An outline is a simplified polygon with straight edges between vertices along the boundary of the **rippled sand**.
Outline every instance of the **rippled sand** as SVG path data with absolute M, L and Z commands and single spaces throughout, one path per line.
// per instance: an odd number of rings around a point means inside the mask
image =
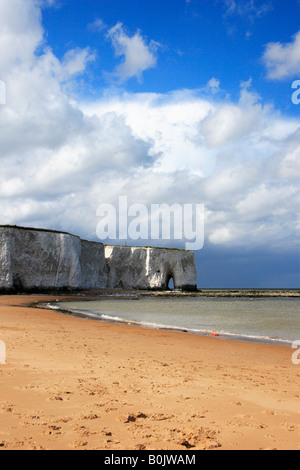
M 206 337 L 99 322 L 67 316 L 55 311 L 25 307 L 33 301 L 52 301 L 56 297 L 42 296 L 1 296 L 0 301 L 0 340 L 6 344 L 6 364 L 0 365 L 0 450 L 17 449 L 135 449 L 194 450 L 207 449 L 299 449 L 300 412 L 299 391 L 300 366 L 292 364 L 292 348 L 224 341 L 217 337 Z

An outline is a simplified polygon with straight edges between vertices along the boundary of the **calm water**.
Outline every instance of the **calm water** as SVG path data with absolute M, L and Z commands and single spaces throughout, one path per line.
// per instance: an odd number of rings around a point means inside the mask
M 63 302 L 57 303 L 54 308 L 59 308 L 71 311 L 75 313 L 82 313 L 106 321 L 114 321 L 140 325 L 144 327 L 172 329 L 198 334 L 208 335 L 212 333 L 219 333 L 220 337 L 247 341 L 289 344 L 296 340 L 300 340 L 300 299 L 296 298 L 199 298 L 149 299 L 145 298 L 138 300 L 114 300 Z

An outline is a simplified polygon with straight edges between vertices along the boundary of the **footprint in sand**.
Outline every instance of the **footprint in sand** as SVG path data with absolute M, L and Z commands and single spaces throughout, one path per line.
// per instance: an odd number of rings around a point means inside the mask
M 86 441 L 77 441 L 75 442 L 69 445 L 71 446 L 69 447 L 76 448 L 74 449 L 79 448 L 86 447 L 88 444 L 88 442 Z
M 178 445 L 185 447 L 186 449 L 190 449 L 195 448 L 203 450 L 214 449 L 222 447 L 221 443 L 216 439 L 218 432 L 207 428 L 201 428 L 194 430 L 185 432 L 177 429 L 174 429 L 171 431 L 173 435 L 173 440 L 176 440 Z
M 132 422 L 136 422 L 138 418 L 139 419 L 145 419 L 149 417 L 146 414 L 142 413 L 138 413 L 136 414 L 132 414 L 128 415 L 127 420 L 126 419 L 125 424 Z

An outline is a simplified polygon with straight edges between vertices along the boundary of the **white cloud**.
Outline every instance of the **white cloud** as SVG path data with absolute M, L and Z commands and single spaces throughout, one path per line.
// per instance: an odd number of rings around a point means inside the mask
M 207 149 L 199 143 L 199 122 L 206 117 L 208 112 L 211 108 L 211 104 L 195 94 L 188 91 L 176 92 L 165 95 L 153 94 L 126 94 L 122 96 L 115 96 L 109 99 L 94 103 L 84 107 L 84 111 L 90 115 L 96 115 L 100 116 L 108 112 L 115 112 L 119 115 L 124 116 L 126 122 L 131 129 L 135 137 L 148 143 L 151 147 L 150 153 L 155 159 L 154 169 L 157 173 L 170 172 L 187 169 L 192 172 L 197 172 L 203 175 L 210 171 L 211 163 L 207 153 Z
M 140 81 L 142 78 L 142 74 L 147 70 L 156 66 L 157 60 L 156 53 L 159 46 L 157 42 L 151 40 L 148 45 L 139 30 L 131 38 L 124 30 L 123 24 L 119 22 L 112 28 L 108 32 L 107 36 L 111 41 L 117 57 L 123 57 L 123 61 L 116 67 L 114 72 L 109 75 L 121 83 L 125 82 L 129 79 L 135 77 Z
M 96 18 L 92 24 L 91 22 L 88 26 L 88 30 L 89 29 L 92 31 L 100 32 L 104 31 L 107 27 L 107 26 L 104 21 L 100 18 Z
M 63 71 L 69 76 L 75 75 L 82 72 L 86 69 L 87 64 L 95 59 L 95 54 L 91 53 L 89 48 L 82 49 L 74 49 L 67 52 L 64 56 L 62 64 Z
M 210 235 L 209 236 L 209 241 L 213 244 L 217 245 L 221 244 L 222 246 L 225 242 L 225 244 L 234 240 L 235 236 L 235 235 L 231 228 L 222 226 L 222 227 L 214 229 Z
M 220 81 L 213 77 L 213 78 L 208 81 L 207 85 L 208 87 L 211 91 L 214 94 L 218 93 L 220 89 Z
M 226 14 L 230 15 L 234 13 L 235 12 L 237 7 L 236 2 L 235 0 L 224 0 L 224 3 L 227 9 L 226 12 Z
M 237 204 L 237 210 L 239 215 L 244 218 L 252 221 L 254 219 L 266 219 L 270 217 L 289 212 L 289 206 L 292 202 L 294 198 L 299 192 L 296 187 L 289 185 L 275 185 L 271 183 L 266 183 L 264 182 L 256 186 Z
M 223 0 L 226 7 L 226 14 L 231 15 L 236 14 L 240 16 L 248 16 L 252 20 L 255 18 L 259 18 L 263 16 L 271 10 L 272 6 L 270 1 L 262 3 L 261 1 L 258 2 L 254 0 Z
M 30 65 L 35 59 L 34 54 L 38 46 L 40 46 L 43 40 L 43 31 L 41 23 L 41 13 L 33 1 L 13 0 L 10 2 L 6 0 L 2 0 L 0 4 L 0 67 L 1 73 L 8 68 L 11 68 L 17 65 L 25 64 Z
M 278 164 L 276 176 L 283 179 L 296 180 L 300 178 L 300 127 L 296 132 L 288 137 L 282 146 L 282 148 L 278 156 Z
M 268 78 L 275 80 L 282 80 L 297 77 L 300 73 L 300 31 L 293 36 L 292 42 L 287 43 L 273 42 L 267 44 L 263 56 L 263 61 L 267 71 Z
M 245 21 L 248 21 L 248 26 L 244 33 L 247 40 L 252 36 L 253 32 L 249 27 L 253 27 L 255 21 L 256 21 L 263 17 L 272 10 L 272 0 L 267 0 L 266 2 L 262 2 L 262 0 L 216 0 L 224 4 L 223 5 L 225 10 L 223 17 L 227 31 L 227 34 L 231 36 L 232 35 L 236 34 L 239 28 L 244 28 Z M 242 21 L 238 20 L 242 19 Z
M 206 143 L 210 147 L 218 147 L 231 141 L 235 141 L 243 137 L 248 138 L 255 132 L 263 127 L 266 113 L 262 106 L 258 101 L 257 95 L 247 89 L 251 82 L 247 82 L 241 86 L 240 101 L 236 104 L 231 102 L 219 105 L 214 107 L 201 123 L 201 130 Z
M 90 49 L 72 49 L 60 61 L 44 41 L 40 10 L 34 0 L 1 0 L 0 12 L 11 15 L 6 19 L 0 14 L 0 31 L 6 30 L 6 34 L 0 34 L 0 46 L 3 78 L 7 86 L 7 104 L 0 107 L 0 201 L 1 223 L 21 224 L 66 230 L 88 238 L 94 237 L 97 224 L 96 209 L 100 203 L 117 203 L 120 195 L 127 195 L 130 203 L 204 203 L 206 207 L 206 243 L 248 246 L 257 244 L 270 247 L 297 246 L 299 238 L 299 222 L 297 218 L 300 193 L 296 178 L 299 174 L 299 119 L 288 120 L 261 103 L 255 91 L 250 89 L 251 81 L 242 84 L 239 102 L 215 102 L 207 92 L 207 85 L 201 90 L 181 90 L 166 94 L 125 94 L 109 91 L 104 98 L 87 104 L 75 101 L 68 93 L 79 73 L 83 74 L 95 55 Z M 139 62 L 136 57 L 137 50 L 150 51 L 140 33 L 131 38 L 124 34 L 124 49 L 120 49 L 127 61 L 127 67 L 118 69 L 119 77 L 140 76 L 152 62 Z M 215 79 L 209 83 L 213 89 L 219 89 L 219 82 Z M 122 38 L 123 28 L 118 27 L 114 34 Z M 23 40 L 28 28 L 30 32 L 28 40 Z M 10 47 L 11 54 L 5 56 L 6 47 Z M 18 46 L 23 41 L 23 49 Z

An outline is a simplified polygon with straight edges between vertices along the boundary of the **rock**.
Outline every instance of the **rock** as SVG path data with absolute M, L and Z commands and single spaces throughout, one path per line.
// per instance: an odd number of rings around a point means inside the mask
M 102 243 L 92 242 L 81 240 L 81 252 L 80 256 L 81 272 L 81 289 L 93 289 L 106 288 L 107 282 L 107 272 L 105 256 L 104 250 L 104 246 Z
M 188 290 L 197 290 L 197 285 L 194 252 L 184 250 L 161 248 L 113 246 L 106 246 L 99 242 L 93 242 L 82 240 L 77 236 L 68 233 L 39 229 L 8 226 L 0 226 L 0 292 L 19 292 L 55 290 L 71 290 L 117 288 L 143 290 L 164 290 L 168 288 L 169 280 L 173 279 L 175 289 Z
M 141 289 L 167 289 L 170 279 L 173 279 L 175 289 L 195 290 L 197 287 L 197 277 L 194 254 L 192 251 L 162 248 L 138 247 L 110 246 L 105 246 L 105 254 L 108 271 L 108 288 Z
M 17 291 L 56 289 L 97 289 L 106 287 L 107 278 L 103 244 L 85 241 L 76 236 L 66 233 L 34 229 L 28 229 L 17 227 L 0 227 L 0 289 L 9 289 Z

